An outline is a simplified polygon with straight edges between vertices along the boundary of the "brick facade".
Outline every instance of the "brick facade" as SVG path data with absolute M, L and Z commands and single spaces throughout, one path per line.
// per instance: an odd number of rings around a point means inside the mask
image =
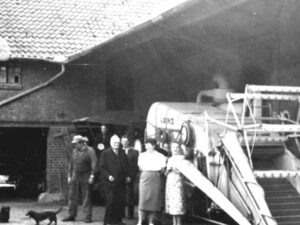
M 71 132 L 75 132 L 71 122 L 72 120 L 88 116 L 95 116 L 105 109 L 105 76 L 101 76 L 101 70 L 95 66 L 67 65 L 65 73 L 57 80 L 48 86 L 21 98 L 8 104 L 0 106 L 0 126 L 17 127 L 44 127 L 49 128 L 47 140 L 47 160 L 46 179 L 47 191 L 52 192 L 58 192 L 62 191 L 65 196 L 67 190 L 66 177 L 68 161 L 67 153 L 70 149 Z M 60 72 L 61 66 L 44 62 L 30 61 L 22 62 L 22 89 L 18 90 L 12 90 L 4 89 L 0 90 L 0 102 L 45 82 Z
M 101 69 L 89 68 L 77 66 L 66 66 L 66 71 L 60 78 L 50 85 L 9 104 L 2 106 L 1 109 L 0 119 L 5 121 L 20 122 L 24 121 L 31 122 L 47 122 L 54 123 L 69 122 L 78 118 L 90 115 L 95 115 L 104 109 L 105 106 L 104 101 L 101 101 L 105 94 L 103 91 L 105 86 L 104 82 L 102 82 L 105 76 L 102 77 L 97 74 L 101 73 Z M 34 62 L 25 62 L 22 77 L 23 89 L 19 90 L 1 90 L 0 101 L 25 91 L 42 83 L 47 81 L 59 72 L 60 72 L 60 65 L 55 66 L 50 64 Z
M 47 144 L 47 172 L 46 170 L 47 178 L 47 191 L 51 193 L 62 192 L 65 197 L 67 196 L 67 192 L 68 188 L 67 183 L 67 172 L 69 156 L 72 147 L 70 144 L 71 140 L 71 136 L 68 131 L 68 127 L 50 127 L 48 135 Z

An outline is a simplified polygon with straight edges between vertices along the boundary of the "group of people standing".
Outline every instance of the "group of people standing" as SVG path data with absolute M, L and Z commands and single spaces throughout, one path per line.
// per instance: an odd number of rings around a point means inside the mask
M 95 150 L 87 145 L 87 140 L 79 135 L 75 135 L 72 141 L 74 148 L 71 156 L 68 174 L 68 183 L 70 184 L 69 209 L 69 215 L 62 221 L 75 221 L 79 199 L 79 190 L 81 192 L 85 221 L 88 223 L 92 221 L 92 209 L 90 188 L 93 183 L 97 168 L 98 168 L 103 181 L 106 202 L 105 215 L 103 221 L 104 225 L 120 225 L 124 224 L 122 221 L 126 214 L 125 209 L 127 205 L 127 214 L 128 218 L 133 218 L 134 214 L 135 196 L 135 185 L 138 181 L 138 221 L 137 225 L 142 225 L 146 220 L 151 225 L 155 224 L 155 220 L 160 220 L 161 213 L 165 210 L 165 212 L 173 216 L 173 225 L 181 225 L 181 217 L 185 212 L 185 202 L 183 178 L 179 171 L 176 168 L 176 162 L 184 158 L 180 143 L 176 142 L 170 142 L 170 150 L 171 154 L 164 154 L 156 148 L 156 139 L 145 139 L 145 151 L 140 152 L 130 147 L 129 138 L 125 135 L 120 138 L 114 134 L 110 139 L 110 146 L 102 151 L 99 161 L 97 161 Z

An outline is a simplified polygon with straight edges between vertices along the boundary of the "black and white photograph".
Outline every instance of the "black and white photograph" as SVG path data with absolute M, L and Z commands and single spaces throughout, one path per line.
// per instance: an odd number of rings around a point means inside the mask
M 16 225 L 81 225 L 85 224 L 118 225 L 300 225 L 300 0 L 0 0 L 0 223 Z

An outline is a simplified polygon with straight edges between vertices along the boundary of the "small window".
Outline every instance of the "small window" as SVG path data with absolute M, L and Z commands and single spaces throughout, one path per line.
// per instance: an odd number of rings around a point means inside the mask
M 1 65 L 0 68 L 0 83 L 6 83 L 7 77 L 7 73 L 8 75 L 7 71 L 7 67 L 5 65 Z
M 21 68 L 21 64 L 17 62 L 12 62 L 8 63 L 1 63 L 0 66 L 0 89 L 18 89 L 22 88 L 21 81 L 21 72 L 22 74 Z

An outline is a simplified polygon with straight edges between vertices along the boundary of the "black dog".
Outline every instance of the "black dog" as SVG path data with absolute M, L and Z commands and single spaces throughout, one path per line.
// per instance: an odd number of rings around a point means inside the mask
M 1 223 L 6 222 L 8 222 L 10 217 L 10 207 L 8 206 L 4 206 L 1 208 L 0 215 L 0 221 Z
M 52 211 L 38 212 L 31 210 L 25 215 L 28 216 L 36 221 L 36 225 L 39 225 L 39 222 L 45 220 L 45 219 L 49 219 L 50 222 L 48 223 L 51 224 L 54 220 L 55 224 L 56 225 L 57 223 L 57 219 L 56 214 L 57 214 L 61 211 L 63 207 L 62 207 L 57 211 L 56 212 Z

